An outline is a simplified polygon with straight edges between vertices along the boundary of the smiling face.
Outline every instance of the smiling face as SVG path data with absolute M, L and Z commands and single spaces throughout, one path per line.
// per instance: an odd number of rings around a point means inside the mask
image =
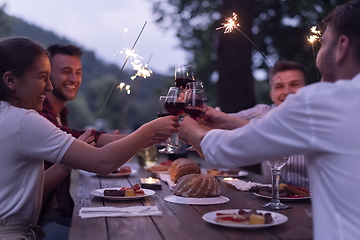
M 69 100 L 73 100 L 75 98 L 82 81 L 82 64 L 80 58 L 76 56 L 72 56 L 63 54 L 57 54 L 51 58 L 51 67 L 52 69 L 50 77 L 54 88 L 53 95 L 61 101 L 65 102 Z
M 47 92 L 52 91 L 52 86 L 49 78 L 50 72 L 50 64 L 48 56 L 43 54 L 35 59 L 31 67 L 20 77 L 14 77 L 14 93 L 11 102 L 14 106 L 27 109 L 33 109 L 37 111 L 42 110 L 43 106 L 44 99 Z
M 301 87 L 305 86 L 305 77 L 303 73 L 301 71 L 297 70 L 287 70 L 285 71 L 279 72 L 273 76 L 270 82 L 270 96 L 272 100 L 276 106 L 280 105 L 286 98 L 290 93 L 296 93 Z

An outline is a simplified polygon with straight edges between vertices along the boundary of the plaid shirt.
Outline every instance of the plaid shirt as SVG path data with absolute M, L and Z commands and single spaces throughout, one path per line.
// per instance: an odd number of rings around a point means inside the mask
M 57 202 L 57 209 L 63 216 L 71 218 L 74 206 L 74 203 L 69 191 L 70 187 L 70 182 L 71 178 L 69 174 L 62 180 L 60 184 L 45 197 L 43 198 L 43 202 L 41 212 L 41 216 L 47 212 L 52 205 L 55 198 Z M 68 111 L 65 107 L 60 113 L 60 117 L 62 125 L 63 126 L 59 125 L 53 108 L 49 100 L 46 97 L 43 106 L 43 110 L 39 112 L 39 113 L 46 118 L 56 126 L 62 130 L 72 135 L 73 137 L 77 138 L 86 131 L 75 130 L 68 127 L 67 118 Z M 101 134 L 105 132 L 99 132 L 93 129 L 92 134 L 94 137 L 96 142 Z M 47 161 L 44 161 L 45 170 L 54 164 Z

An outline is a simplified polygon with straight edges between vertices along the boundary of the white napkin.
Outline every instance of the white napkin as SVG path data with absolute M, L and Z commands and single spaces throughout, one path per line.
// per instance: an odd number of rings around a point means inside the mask
M 223 178 L 222 182 L 223 181 L 234 186 L 239 190 L 244 191 L 248 191 L 254 186 L 259 185 L 263 186 L 268 184 L 262 184 L 254 182 L 249 181 L 249 182 L 244 181 L 239 179 L 228 180 L 224 180 Z
M 159 178 L 163 181 L 167 183 L 170 189 L 170 190 L 174 190 L 176 186 L 176 184 L 171 180 L 170 175 L 171 174 L 161 173 L 159 174 Z
M 130 207 L 126 207 L 122 208 L 114 207 L 82 207 L 79 212 L 79 217 L 82 218 L 105 217 L 124 217 L 145 216 L 161 216 L 163 212 L 159 211 L 159 210 L 157 206 L 134 206 Z

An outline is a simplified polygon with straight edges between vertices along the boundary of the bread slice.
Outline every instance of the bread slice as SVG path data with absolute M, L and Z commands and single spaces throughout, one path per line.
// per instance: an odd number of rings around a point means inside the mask
M 200 174 L 200 168 L 198 164 L 188 159 L 184 158 L 181 158 L 174 161 L 170 169 L 170 176 L 171 180 L 175 183 L 177 183 L 178 179 L 179 179 L 183 176 L 189 174 Z

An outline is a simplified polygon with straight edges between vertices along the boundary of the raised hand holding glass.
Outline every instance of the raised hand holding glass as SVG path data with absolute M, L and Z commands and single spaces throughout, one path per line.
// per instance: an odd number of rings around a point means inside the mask
M 165 99 L 164 107 L 170 115 L 177 116 L 183 113 L 184 111 L 184 90 L 182 90 L 176 87 L 170 87 L 167 95 Z M 180 141 L 177 134 L 172 134 L 171 138 L 167 140 L 167 144 L 165 148 L 158 151 L 161 153 L 174 153 L 178 150 L 179 146 L 178 142 Z

